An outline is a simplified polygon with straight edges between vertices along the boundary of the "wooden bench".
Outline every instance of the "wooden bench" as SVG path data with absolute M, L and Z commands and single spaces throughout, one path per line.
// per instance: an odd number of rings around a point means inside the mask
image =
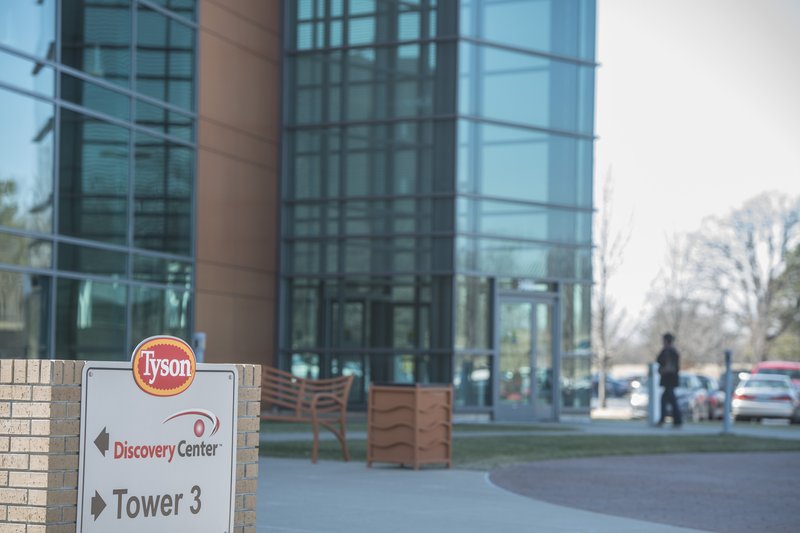
M 319 425 L 326 428 L 336 436 L 341 446 L 344 460 L 350 459 L 346 441 L 346 407 L 353 376 L 344 376 L 326 379 L 313 379 L 301 378 L 275 368 L 264 366 L 262 370 L 262 410 L 261 419 L 274 421 L 310 423 L 313 433 L 312 463 L 316 463 L 318 455 Z

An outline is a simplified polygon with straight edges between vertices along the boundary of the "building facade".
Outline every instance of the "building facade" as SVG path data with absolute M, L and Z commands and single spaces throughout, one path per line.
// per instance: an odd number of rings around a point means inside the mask
M 207 332 L 206 361 L 269 362 L 273 361 L 277 240 L 277 198 L 280 74 L 280 2 L 229 2 L 216 0 L 10 0 L 0 6 L 0 357 L 79 359 L 126 359 L 140 339 L 162 333 L 191 339 L 194 331 Z
M 0 354 L 4 357 L 81 359 L 122 359 L 137 340 L 156 330 L 184 337 L 191 336 L 193 325 L 196 116 L 195 108 L 196 30 L 194 2 L 174 2 L 170 11 L 156 3 L 69 0 L 36 2 L 6 1 L 0 5 L 0 304 Z
M 284 156 L 281 192 L 280 364 L 299 374 L 323 377 L 343 373 L 354 375 L 353 403 L 364 403 L 369 382 L 453 382 L 459 410 L 490 413 L 497 419 L 555 420 L 563 413 L 588 413 L 594 88 L 594 2 L 586 0 L 501 0 L 419 1 L 301 0 L 285 3 Z
M 595 16 L 593 0 L 241 0 L 44 0 L 0 5 L 0 357 L 125 359 L 138 341 L 152 334 L 207 335 L 206 360 L 274 364 L 308 376 L 354 375 L 352 406 L 363 407 L 370 382 L 453 382 L 459 411 L 490 414 L 498 419 L 555 420 L 568 413 L 588 414 Z

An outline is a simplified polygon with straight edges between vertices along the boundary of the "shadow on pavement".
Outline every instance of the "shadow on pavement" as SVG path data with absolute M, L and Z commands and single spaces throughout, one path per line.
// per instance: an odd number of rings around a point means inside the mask
M 754 531 L 793 532 L 798 531 L 797 495 L 800 491 L 800 452 L 773 452 L 769 453 L 689 454 L 573 459 L 546 461 L 497 469 L 490 474 L 491 481 L 502 488 L 537 500 L 600 513 L 683 527 L 724 532 L 750 532 Z

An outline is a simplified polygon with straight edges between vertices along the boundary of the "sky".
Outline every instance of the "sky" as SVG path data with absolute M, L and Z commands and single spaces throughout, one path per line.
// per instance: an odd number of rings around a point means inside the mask
M 667 238 L 678 233 L 698 230 L 705 216 L 723 216 L 760 193 L 770 189 L 800 196 L 800 0 L 597 0 L 597 68 L 596 91 L 595 206 L 605 178 L 611 174 L 614 186 L 612 226 L 623 227 L 632 219 L 630 239 L 624 253 L 624 261 L 609 288 L 628 317 L 638 317 L 646 310 L 648 290 L 666 256 Z

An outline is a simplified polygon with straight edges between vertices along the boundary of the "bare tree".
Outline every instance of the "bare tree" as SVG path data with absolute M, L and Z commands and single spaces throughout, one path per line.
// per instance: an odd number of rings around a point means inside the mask
M 779 301 L 789 277 L 784 276 L 787 255 L 800 241 L 800 198 L 791 198 L 779 193 L 764 193 L 748 201 L 740 208 L 721 218 L 714 217 L 706 220 L 699 235 L 696 266 L 698 276 L 710 301 L 717 301 L 717 313 L 731 319 L 734 325 L 747 333 L 750 354 L 753 359 L 767 359 L 774 340 L 790 326 L 792 320 L 780 311 Z
M 693 260 L 692 254 L 695 249 L 692 242 L 696 239 L 693 235 L 682 234 L 667 237 L 667 252 L 661 268 L 654 281 L 652 290 L 650 294 L 650 301 L 654 303 L 653 314 L 662 329 L 672 332 L 678 338 L 682 337 L 683 330 L 697 306 L 696 299 L 697 285 L 691 274 L 691 267 Z
M 631 221 L 620 229 L 614 225 L 613 190 L 613 179 L 609 169 L 600 194 L 599 203 L 599 211 L 595 219 L 596 246 L 594 256 L 595 285 L 592 304 L 593 310 L 593 343 L 598 371 L 598 400 L 602 408 L 606 406 L 605 376 L 612 357 L 624 342 L 626 338 L 624 330 L 625 313 L 617 305 L 609 290 L 609 283 L 623 262 L 625 248 L 630 238 Z
M 667 238 L 667 252 L 661 268 L 653 283 L 653 288 L 649 294 L 652 310 L 644 328 L 645 334 L 645 348 L 654 351 L 660 346 L 662 334 L 670 331 L 676 338 L 686 365 L 717 362 L 725 347 L 730 347 L 736 335 L 725 324 L 725 318 L 714 311 L 720 307 L 720 302 L 709 301 L 703 291 L 699 281 L 695 275 L 694 265 L 698 262 L 699 249 L 696 245 L 699 239 L 698 234 L 680 234 Z

